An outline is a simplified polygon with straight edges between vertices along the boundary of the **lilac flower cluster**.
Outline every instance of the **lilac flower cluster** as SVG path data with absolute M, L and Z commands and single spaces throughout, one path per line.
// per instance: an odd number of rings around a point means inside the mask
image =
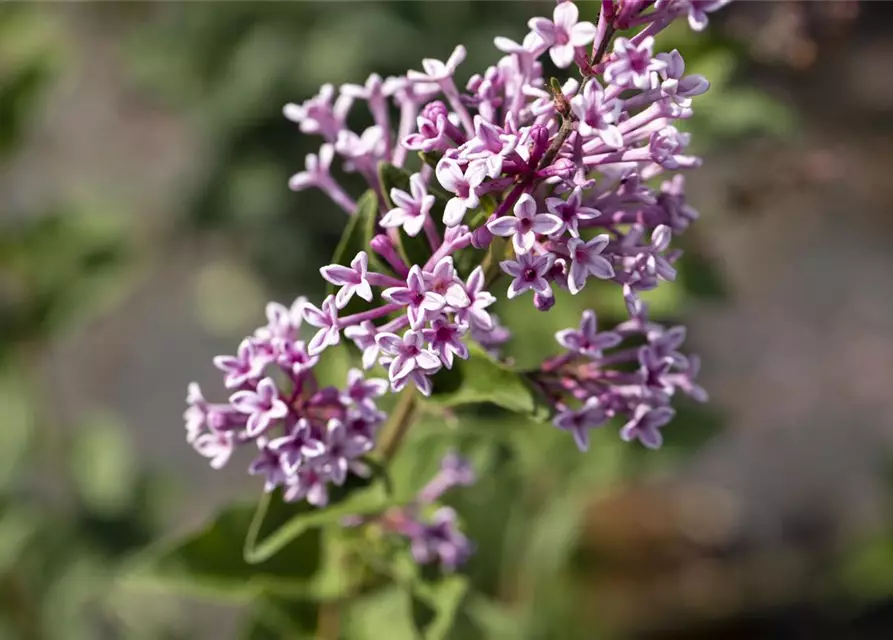
M 685 338 L 685 327 L 678 326 L 668 329 L 658 323 L 648 321 L 646 304 L 631 310 L 632 318 L 610 331 L 598 331 L 596 314 L 590 310 L 584 311 L 579 328 L 560 331 L 555 337 L 566 352 L 545 362 L 536 380 L 559 409 L 554 419 L 555 426 L 570 432 L 582 452 L 589 448 L 590 430 L 604 425 L 614 418 L 623 417 L 626 421 L 619 432 L 624 441 L 637 440 L 648 448 L 655 449 L 661 446 L 663 439 L 660 429 L 672 419 L 675 413 L 669 403 L 678 390 L 701 402 L 707 401 L 707 392 L 694 382 L 700 365 L 698 356 L 687 357 L 678 351 Z M 640 344 L 621 347 L 637 340 Z M 569 399 L 575 400 L 578 406 L 571 406 Z
M 557 426 L 571 430 L 584 448 L 588 429 L 604 417 L 627 416 L 622 436 L 655 447 L 660 445 L 660 427 L 673 416 L 669 401 L 676 388 L 700 396 L 692 381 L 698 361 L 676 353 L 682 329 L 664 330 L 647 321 L 639 294 L 675 278 L 679 252 L 669 246 L 698 216 L 686 203 L 682 170 L 699 166 L 699 159 L 686 153 L 688 138 L 674 124 L 691 116 L 693 99 L 709 88 L 705 77 L 687 74 L 679 51 L 656 52 L 654 36 L 679 17 L 698 30 L 725 0 L 603 0 L 596 21 L 582 20 L 574 2 L 558 1 L 551 18 L 533 18 L 521 43 L 497 36 L 498 62 L 461 85 L 455 77 L 467 54 L 461 45 L 445 60 L 423 59 L 420 70 L 385 79 L 373 74 L 363 85 L 326 86 L 304 103 L 286 105 L 283 113 L 305 133 L 322 137 L 322 147 L 290 181 L 291 189 L 319 188 L 349 215 L 356 215 L 358 202 L 340 186 L 332 172 L 333 161 L 366 179 L 377 202 L 373 238 L 347 263 L 324 266 L 320 273 L 334 290 L 318 307 L 303 300 L 288 310 L 274 304 L 270 324 L 242 343 L 236 356 L 216 360 L 234 394 L 227 405 L 210 405 L 191 387 L 186 420 L 190 441 L 218 467 L 226 462 L 234 446 L 253 440 L 262 451 L 251 472 L 266 475 L 268 487 L 284 485 L 288 497 L 324 505 L 326 482 L 342 482 L 347 471 L 362 472 L 361 456 L 373 446 L 375 430 L 383 418 L 373 398 L 411 384 L 426 396 L 432 392 L 432 374 L 468 357 L 471 341 L 495 354 L 511 334 L 491 312 L 499 285 L 510 299 L 532 292 L 533 306 L 545 312 L 554 306 L 556 288 L 579 294 L 593 279 L 615 282 L 632 317 L 612 332 L 595 334 L 595 316 L 584 315 L 580 331 L 560 338 L 569 353 L 545 364 L 537 378 L 558 410 Z M 317 388 L 312 369 L 322 354 L 346 338 L 361 351 L 364 370 L 383 365 L 388 381 L 368 381 L 353 371 L 346 391 Z M 374 124 L 359 133 L 347 128 L 348 115 L 357 103 L 365 103 Z M 558 68 L 576 67 L 581 77 L 546 83 L 541 61 L 545 56 Z M 407 173 L 404 188 L 384 185 L 382 165 Z M 603 353 L 634 334 L 645 335 L 646 347 Z M 411 261 L 404 246 L 409 240 L 427 247 L 426 259 Z M 297 333 L 302 321 L 316 330 L 305 344 Z M 271 368 L 280 373 L 280 384 L 267 374 Z
M 414 560 L 420 564 L 439 562 L 443 570 L 452 571 L 465 562 L 473 552 L 473 543 L 460 531 L 456 511 L 448 506 L 436 507 L 429 516 L 426 512 L 447 492 L 456 487 L 473 485 L 477 477 L 467 460 L 450 451 L 442 460 L 439 472 L 418 494 L 413 502 L 405 506 L 391 509 L 373 520 L 379 523 L 386 532 L 396 534 L 408 540 Z M 354 524 L 366 523 L 370 521 L 361 519 Z
M 185 415 L 188 442 L 216 468 L 224 467 L 237 447 L 248 445 L 256 448 L 257 454 L 249 469 L 250 474 L 264 476 L 267 492 L 281 486 L 286 501 L 306 500 L 317 507 L 328 503 L 328 484 L 343 485 L 349 472 L 365 477 L 370 471 L 361 458 L 373 448 L 376 432 L 387 416 L 376 407 L 376 399 L 387 391 L 385 380 L 365 378 L 360 370 L 350 369 L 345 388 L 320 387 L 313 370 L 318 358 L 300 338 L 300 329 L 310 307 L 306 299 L 300 298 L 289 308 L 273 302 L 267 306 L 267 324 L 242 341 L 235 356 L 217 356 L 213 364 L 224 373 L 224 386 L 232 392 L 227 403 L 211 403 L 205 400 L 197 383 L 190 384 Z

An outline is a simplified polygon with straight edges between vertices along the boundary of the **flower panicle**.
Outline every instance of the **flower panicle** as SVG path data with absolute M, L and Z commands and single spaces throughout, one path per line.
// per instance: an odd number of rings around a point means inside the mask
M 609 332 L 596 333 L 594 312 L 585 312 L 579 328 L 558 334 L 566 353 L 546 361 L 533 377 L 556 408 L 555 426 L 570 431 L 582 450 L 588 446 L 588 431 L 618 416 L 626 421 L 620 436 L 656 449 L 662 441 L 660 429 L 674 416 L 670 401 L 677 390 L 704 401 L 706 393 L 694 383 L 699 360 L 678 353 L 684 328 L 665 329 L 650 321 L 639 294 L 674 280 L 680 251 L 670 246 L 699 216 L 686 202 L 682 171 L 698 167 L 700 159 L 686 152 L 690 137 L 676 126 L 691 115 L 695 98 L 709 89 L 708 79 L 687 73 L 680 51 L 656 52 L 654 36 L 678 18 L 698 31 L 726 0 L 603 0 L 600 13 L 586 21 L 573 1 L 557 1 L 552 16 L 530 19 L 528 35 L 519 43 L 500 36 L 493 41 L 503 57 L 461 86 L 454 78 L 467 53 L 461 45 L 445 60 L 427 59 L 401 77 L 371 75 L 363 85 L 327 85 L 303 104 L 287 104 L 283 112 L 303 133 L 322 137 L 320 152 L 307 156 L 305 169 L 290 178 L 291 189 L 319 188 L 350 216 L 357 211 L 357 200 L 340 185 L 331 170 L 337 159 L 343 171 L 361 174 L 378 198 L 373 235 L 363 251 L 319 270 L 333 292 L 317 306 L 300 297 L 289 309 L 274 303 L 267 308 L 268 324 L 241 342 L 235 355 L 214 359 L 231 394 L 228 403 L 207 403 L 197 385 L 190 385 L 186 415 L 187 440 L 217 468 L 226 464 L 235 448 L 247 445 L 258 448 L 250 472 L 264 477 L 267 489 L 283 486 L 286 498 L 325 505 L 328 485 L 343 483 L 347 473 L 368 473 L 364 460 L 385 417 L 375 399 L 412 385 L 425 395 L 432 393 L 434 374 L 469 356 L 472 341 L 496 356 L 511 334 L 491 311 L 501 285 L 507 298 L 528 297 L 540 312 L 554 308 L 556 289 L 578 295 L 594 281 L 613 282 L 624 297 L 631 318 Z M 364 371 L 383 366 L 388 378 L 367 378 L 360 369 L 351 370 L 345 388 L 320 387 L 313 369 L 327 350 L 347 340 L 360 349 Z M 374 123 L 361 133 L 348 129 L 350 111 L 364 103 Z M 576 68 L 580 77 L 545 82 L 544 59 L 561 69 Z M 428 257 L 414 264 L 402 246 L 404 236 L 428 246 Z M 397 188 L 383 184 L 382 163 L 406 172 L 406 184 Z M 470 266 L 463 258 L 473 249 L 486 258 Z M 625 347 L 620 343 L 644 339 L 644 345 Z M 409 170 L 417 153 L 425 161 Z

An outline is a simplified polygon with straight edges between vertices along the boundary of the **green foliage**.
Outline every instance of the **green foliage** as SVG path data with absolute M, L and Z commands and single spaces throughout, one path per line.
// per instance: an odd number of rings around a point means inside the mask
M 160 585 L 187 594 L 221 598 L 232 601 L 247 602 L 268 592 L 285 596 L 300 596 L 312 590 L 312 581 L 321 566 L 321 532 L 317 529 L 308 529 L 286 541 L 277 548 L 278 555 L 275 561 L 255 559 L 253 563 L 243 558 L 243 548 L 254 517 L 255 509 L 254 505 L 239 505 L 223 509 L 204 529 L 157 550 L 150 550 L 135 562 L 133 573 L 135 584 Z M 269 508 L 264 509 L 265 523 L 271 527 L 281 526 L 294 516 L 294 511 L 307 508 L 297 505 L 289 505 L 278 499 L 269 502 Z
M 59 42 L 54 24 L 44 19 L 37 13 L 26 8 L 7 4 L 0 8 L 0 91 L 0 161 L 8 156 L 18 148 L 29 128 L 30 119 L 54 76 L 58 66 Z
M 245 640 L 277 640 L 283 638 L 295 639 L 315 637 L 319 613 L 319 604 L 315 601 L 281 597 L 272 595 L 264 595 L 254 601 L 252 611 L 242 635 Z
M 125 276 L 125 242 L 120 227 L 108 217 L 88 214 L 74 207 L 27 218 L 7 218 L 0 226 L 0 268 L 4 273 L 4 287 L 0 295 L 0 329 L 6 338 L 0 345 L 0 358 L 8 354 L 6 350 L 16 345 L 43 339 L 64 327 L 67 331 L 119 292 Z
M 296 505 L 287 505 L 274 494 L 265 494 L 259 504 L 251 526 L 246 532 L 244 554 L 245 561 L 252 564 L 263 563 L 285 548 L 296 538 L 311 530 L 328 525 L 340 526 L 344 517 L 380 513 L 391 503 L 389 482 L 384 471 L 379 468 L 369 480 L 352 475 L 343 486 L 330 491 L 329 504 L 323 508 L 314 508 L 303 501 Z M 291 513 L 284 522 L 279 516 L 283 513 Z
M 454 626 L 459 609 L 462 604 L 469 587 L 467 579 L 461 576 L 449 575 L 440 578 L 432 582 L 418 582 L 409 594 L 411 605 L 413 623 L 419 636 L 427 640 L 441 640 L 446 639 Z
M 478 403 L 490 403 L 514 413 L 540 420 L 548 420 L 550 411 L 547 404 L 533 385 L 523 373 L 517 372 L 498 362 L 480 346 L 473 344 L 470 347 L 470 356 L 468 360 L 457 359 L 452 369 L 444 369 L 433 376 L 433 388 L 431 400 L 441 406 L 450 407 Z

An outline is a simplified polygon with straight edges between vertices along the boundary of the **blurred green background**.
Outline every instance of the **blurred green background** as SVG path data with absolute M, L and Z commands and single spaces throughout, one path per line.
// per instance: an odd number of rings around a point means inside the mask
M 320 193 L 290 193 L 286 180 L 319 145 L 280 116 L 283 103 L 304 101 L 323 83 L 361 82 L 370 73 L 397 74 L 466 44 L 465 75 L 496 60 L 492 36 L 523 37 L 527 17 L 549 13 L 552 2 L 385 2 L 0 4 L 0 548 L 0 638 L 236 638 L 251 625 L 246 607 L 143 592 L 117 577 L 128 558 L 152 541 L 195 528 L 222 504 L 255 498 L 259 487 L 239 461 L 215 473 L 185 445 L 181 423 L 186 384 L 193 379 L 222 394 L 210 360 L 261 322 L 265 300 L 322 294 L 317 268 L 329 260 L 345 219 Z M 661 288 L 651 300 L 660 319 L 689 324 L 689 347 L 703 355 L 702 382 L 714 399 L 706 408 L 682 404 L 660 453 L 645 453 L 602 431 L 586 456 L 562 432 L 486 414 L 451 422 L 428 417 L 397 462 L 407 490 L 426 481 L 447 442 L 457 441 L 477 462 L 483 480 L 455 499 L 480 550 L 467 569 L 482 598 L 471 610 L 479 635 L 459 631 L 461 638 L 893 638 L 893 482 L 889 476 L 893 417 L 893 240 L 891 11 L 884 3 L 740 2 L 717 17 L 704 35 L 673 28 L 661 43 L 682 50 L 690 71 L 706 74 L 713 84 L 688 125 L 706 165 L 690 177 L 690 200 L 704 218 L 682 241 L 687 250 L 678 285 Z M 593 306 L 605 323 L 623 313 L 619 292 L 608 286 L 537 315 L 525 304 L 498 311 L 516 335 L 507 352 L 521 363 L 537 361 L 552 349 L 544 334 L 576 324 L 580 309 Z M 348 638 L 411 638 L 398 623 L 399 594 L 382 591 L 350 608 L 341 629 Z M 596 4 L 583 2 L 581 11 L 594 19 Z

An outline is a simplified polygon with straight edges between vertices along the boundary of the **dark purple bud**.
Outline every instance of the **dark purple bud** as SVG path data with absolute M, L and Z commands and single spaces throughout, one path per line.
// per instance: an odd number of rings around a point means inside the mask
M 483 225 L 472 232 L 472 236 L 471 243 L 474 248 L 481 249 L 488 247 L 492 241 L 494 236 L 487 228 L 486 225 Z
M 534 304 L 537 309 L 541 311 L 549 311 L 555 304 L 555 296 L 543 296 L 538 293 L 534 293 Z
M 542 125 L 532 125 L 530 132 L 531 147 L 530 160 L 530 166 L 535 167 L 545 153 L 549 145 L 550 134 L 548 128 Z

